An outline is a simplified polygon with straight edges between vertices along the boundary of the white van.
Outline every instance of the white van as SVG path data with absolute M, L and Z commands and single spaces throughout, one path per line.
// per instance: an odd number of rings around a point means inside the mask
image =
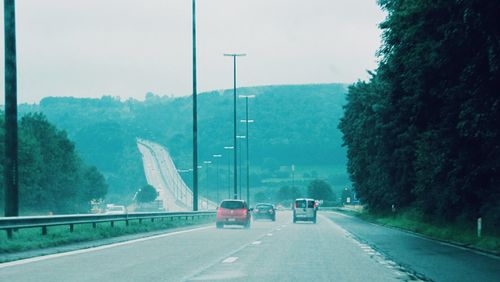
M 295 200 L 293 207 L 293 223 L 296 223 L 298 221 L 311 221 L 316 224 L 316 217 L 317 207 L 316 202 L 314 199 L 306 198 L 300 198 Z

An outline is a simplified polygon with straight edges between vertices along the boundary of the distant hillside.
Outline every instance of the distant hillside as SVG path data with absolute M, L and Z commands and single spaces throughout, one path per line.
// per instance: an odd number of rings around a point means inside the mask
M 68 137 L 76 143 L 76 148 L 85 161 L 94 165 L 104 173 L 110 186 L 109 193 L 116 195 L 129 195 L 145 182 L 140 155 L 135 144 L 135 138 L 139 137 L 158 142 L 168 148 L 179 168 L 191 168 L 192 124 L 192 97 L 174 98 L 147 93 L 145 101 L 139 101 L 132 99 L 121 101 L 117 98 L 105 96 L 100 99 L 84 99 L 68 97 L 58 98 L 52 97 L 44 98 L 39 105 L 21 105 L 19 111 L 24 112 L 39 111 L 44 113 L 49 121 L 68 132 Z M 256 120 L 250 127 L 251 160 L 254 165 L 262 169 L 277 170 L 283 165 L 299 164 L 306 165 L 342 165 L 346 163 L 345 151 L 341 146 L 342 142 L 341 134 L 337 127 L 343 112 L 342 106 L 345 102 L 346 84 L 319 84 L 317 85 L 294 85 L 251 87 L 238 89 L 238 95 L 256 95 L 255 99 L 250 100 L 250 119 Z M 210 159 L 213 154 L 224 153 L 223 146 L 232 145 L 232 117 L 233 113 L 232 90 L 203 93 L 199 95 L 199 150 L 200 162 Z M 238 99 L 238 119 L 244 119 L 244 99 Z M 245 135 L 243 124 L 239 124 L 239 134 Z

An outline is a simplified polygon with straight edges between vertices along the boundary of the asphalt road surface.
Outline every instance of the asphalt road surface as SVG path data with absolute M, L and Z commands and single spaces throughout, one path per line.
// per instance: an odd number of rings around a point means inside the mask
M 277 222 L 265 221 L 253 222 L 250 230 L 234 227 L 215 229 L 213 225 L 181 231 L 177 231 L 143 239 L 72 252 L 0 264 L 0 281 L 189 281 L 371 281 L 415 281 L 420 280 L 412 273 L 416 270 L 409 264 L 402 267 L 397 253 L 386 254 L 384 248 L 377 247 L 377 241 L 369 242 L 361 237 L 361 232 L 353 231 L 356 225 L 374 227 L 367 223 L 332 213 L 323 213 L 319 216 L 317 224 L 305 223 L 291 224 L 291 212 L 278 212 Z M 498 278 L 498 259 L 458 249 L 460 251 L 469 252 L 473 259 L 483 259 L 489 263 L 496 263 L 496 269 L 493 269 L 493 278 Z M 490 276 L 476 276 L 478 281 L 489 281 Z M 375 227 L 390 232 L 401 232 L 383 227 Z M 461 256 L 455 259 L 452 252 L 451 260 L 463 260 Z M 466 281 L 461 279 L 455 280 L 440 280 L 436 281 Z M 431 274 L 420 278 L 434 278 Z M 402 242 L 398 248 L 405 248 Z M 469 271 L 475 271 L 471 265 Z M 410 237 L 419 240 L 423 240 L 417 237 Z M 377 233 L 377 237 L 383 234 Z

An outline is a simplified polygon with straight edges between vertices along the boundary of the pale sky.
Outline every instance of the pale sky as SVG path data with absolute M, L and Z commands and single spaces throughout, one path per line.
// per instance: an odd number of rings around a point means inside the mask
M 142 100 L 147 92 L 163 95 L 184 96 L 192 94 L 191 0 L 16 0 L 18 78 L 18 101 L 34 103 L 47 96 L 99 97 L 103 95 L 119 96 L 124 99 L 131 97 Z M 348 83 L 367 78 L 366 70 L 375 69 L 377 61 L 376 52 L 380 45 L 381 35 L 378 25 L 385 16 L 374 0 L 197 0 L 198 92 L 232 88 L 232 60 L 222 54 L 226 52 L 247 53 L 247 57 L 238 59 L 238 86 L 342 82 Z M 0 13 L 2 20 L 0 34 L 2 67 L 0 71 L 2 92 L 0 103 L 4 104 L 3 33 L 3 0 Z

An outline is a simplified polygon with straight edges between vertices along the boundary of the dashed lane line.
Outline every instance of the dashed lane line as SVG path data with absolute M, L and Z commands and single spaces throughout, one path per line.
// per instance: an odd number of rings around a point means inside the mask
M 226 258 L 226 259 L 221 262 L 223 263 L 232 263 L 236 261 L 237 259 L 238 261 L 238 257 L 230 257 Z

